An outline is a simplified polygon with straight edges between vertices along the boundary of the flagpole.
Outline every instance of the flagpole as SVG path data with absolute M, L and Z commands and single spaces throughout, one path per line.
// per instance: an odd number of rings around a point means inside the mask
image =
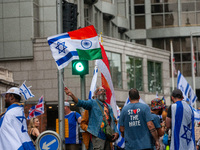
M 196 95 L 196 91 L 195 78 L 195 72 L 194 68 L 195 70 L 194 65 L 195 61 L 194 63 L 194 56 L 195 58 L 194 53 L 193 41 L 193 37 L 191 32 L 190 36 L 191 44 L 191 60 L 192 64 L 191 62 L 192 67 L 191 65 L 192 69 L 192 73 L 193 87 L 194 92 Z M 195 100 L 195 104 L 193 105 L 195 105 L 195 109 L 197 109 L 196 102 Z
M 64 150 L 65 148 L 65 132 L 64 115 L 64 88 L 63 84 L 62 80 L 63 82 L 64 73 L 64 69 L 62 69 L 57 71 L 58 79 L 58 107 L 59 123 L 59 133 L 62 143 L 61 142 L 62 146 L 61 146 Z M 62 13 L 62 0 L 57 0 L 57 33 L 59 34 L 63 32 L 63 28 Z
M 173 61 L 173 47 L 172 40 L 170 40 L 170 44 L 171 54 L 171 68 L 172 82 L 172 90 L 174 90 L 174 74 Z

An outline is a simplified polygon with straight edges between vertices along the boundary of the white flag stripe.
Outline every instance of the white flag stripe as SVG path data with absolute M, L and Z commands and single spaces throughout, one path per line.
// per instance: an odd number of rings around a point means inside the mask
M 89 95 L 88 99 L 92 99 L 92 98 L 94 94 L 95 89 L 96 91 L 96 86 L 97 80 L 98 70 L 97 66 L 95 66 L 93 74 L 92 82 L 91 83 Z
M 105 64 L 102 60 L 97 60 L 97 66 L 98 68 L 104 76 L 108 83 L 110 87 L 112 94 L 110 102 L 110 104 L 113 110 L 114 115 L 117 116 L 117 111 L 116 102 L 116 98 L 115 98 L 113 85 L 111 77 L 110 72 Z

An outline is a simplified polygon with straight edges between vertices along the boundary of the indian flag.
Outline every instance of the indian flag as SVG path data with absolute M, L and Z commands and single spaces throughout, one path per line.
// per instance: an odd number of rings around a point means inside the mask
M 98 36 L 95 29 L 93 25 L 92 25 L 77 30 L 49 37 L 48 38 L 48 43 L 52 52 L 52 55 L 56 62 L 57 66 L 59 70 L 67 66 L 71 61 L 76 59 L 85 60 L 91 60 L 102 59 L 102 56 L 100 44 L 98 38 Z

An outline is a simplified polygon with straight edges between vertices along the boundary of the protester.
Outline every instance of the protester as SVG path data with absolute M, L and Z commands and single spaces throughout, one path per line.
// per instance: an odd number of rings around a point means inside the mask
M 172 100 L 174 104 L 173 104 L 169 107 L 168 112 L 166 119 L 166 124 L 167 128 L 171 128 L 171 139 L 170 150 L 192 150 L 196 149 L 195 142 L 194 123 L 194 114 L 191 106 L 189 106 L 185 101 L 181 101 L 183 100 L 183 95 L 181 90 L 177 89 L 174 89 L 171 95 L 171 100 Z
M 158 133 L 160 146 L 160 150 L 165 150 L 165 146 L 162 141 L 163 140 L 163 136 L 165 132 L 165 126 L 166 128 L 165 122 L 166 121 L 161 119 L 163 118 L 158 117 L 162 115 L 163 111 L 164 107 L 165 109 L 165 104 L 164 104 L 162 99 L 158 98 L 156 98 L 152 100 L 151 103 L 151 113 L 153 118 L 153 122 Z
M 28 132 L 34 144 L 35 144 L 37 138 L 40 134 L 39 129 L 39 125 L 40 123 L 38 118 L 34 117 L 32 119 L 31 117 L 28 127 Z
M 156 129 L 153 123 L 153 118 L 151 114 L 150 109 L 148 105 L 140 103 L 139 100 L 140 98 L 139 93 L 137 89 L 132 89 L 129 91 L 129 95 L 130 103 L 123 108 L 119 119 L 120 129 L 121 133 L 125 140 L 125 150 L 153 149 L 154 145 L 153 144 L 153 140 L 151 136 L 152 135 L 155 141 L 156 149 L 159 150 L 159 146 L 158 134 Z
M 161 123 L 159 116 L 161 116 L 163 111 L 164 106 L 165 107 L 161 99 L 157 98 L 156 98 L 152 100 L 151 103 L 151 113 L 153 118 L 153 122 L 155 126 L 156 130 L 157 128 L 158 136 L 160 137 L 164 135 L 165 129 L 165 121 L 164 121 Z
M 118 137 L 119 136 L 115 122 L 116 119 L 115 119 L 111 106 L 105 102 L 106 98 L 106 92 L 104 88 L 102 87 L 98 87 L 95 92 L 97 97 L 96 99 L 92 99 L 86 100 L 88 101 L 78 99 L 76 96 L 74 96 L 72 92 L 67 88 L 65 88 L 65 93 L 72 98 L 75 103 L 77 103 L 78 108 L 79 107 L 82 107 L 87 110 L 89 110 L 89 121 L 87 129 L 87 131 L 92 135 L 92 139 L 93 149 L 98 150 L 96 149 L 101 150 L 105 149 L 106 150 L 110 150 L 110 141 L 106 138 L 105 131 L 105 124 L 107 121 L 114 131 L 112 141 L 115 141 Z M 103 117 L 101 109 L 104 110 L 104 116 L 106 117 Z M 102 119 L 105 118 L 106 118 L 106 120 Z
M 78 112 L 72 111 L 70 110 L 70 106 L 69 102 L 64 102 L 64 105 L 65 119 L 68 119 L 68 130 L 70 131 L 66 131 L 70 134 L 69 135 L 68 137 L 65 137 L 65 145 L 66 143 L 65 149 L 68 150 L 79 150 L 80 145 L 81 141 L 79 139 L 79 125 L 81 122 L 81 116 Z
M 34 150 L 35 148 L 28 134 L 27 129 L 26 119 L 24 113 L 24 106 L 21 102 L 20 104 L 21 96 L 21 94 L 20 89 L 16 87 L 12 87 L 4 94 L 3 94 L 5 97 L 5 108 L 7 108 L 6 112 L 3 114 L 0 120 L 0 150 Z

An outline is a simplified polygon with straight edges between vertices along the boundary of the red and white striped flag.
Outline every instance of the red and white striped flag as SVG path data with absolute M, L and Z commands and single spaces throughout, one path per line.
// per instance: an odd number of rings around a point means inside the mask
M 102 88 L 103 86 L 106 91 L 106 98 L 107 96 L 106 102 L 111 105 L 111 106 L 113 110 L 113 114 L 114 112 L 115 117 L 117 117 L 117 109 L 116 100 L 114 92 L 114 89 L 111 76 L 110 71 L 110 69 L 108 59 L 105 51 L 102 45 L 100 44 L 102 52 L 102 55 L 103 59 L 101 59 L 97 60 L 97 66 L 98 68 L 101 72 Z

